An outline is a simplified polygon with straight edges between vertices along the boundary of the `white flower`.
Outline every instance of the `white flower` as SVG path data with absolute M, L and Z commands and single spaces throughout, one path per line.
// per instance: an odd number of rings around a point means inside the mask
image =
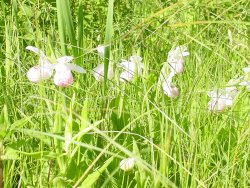
M 178 97 L 179 93 L 179 91 L 177 87 L 176 86 L 172 86 L 167 82 L 163 82 L 162 86 L 164 93 L 165 94 L 169 97 L 171 98 L 175 98 Z
M 97 49 L 99 56 L 103 58 L 104 56 L 105 48 L 106 47 L 102 45 L 99 45 L 98 44 Z
M 52 76 L 53 72 L 53 68 L 52 65 L 48 59 L 42 51 L 35 47 L 31 46 L 27 46 L 26 49 L 34 52 L 40 56 L 39 63 L 39 64 L 34 66 L 28 70 L 27 74 L 27 78 L 32 82 L 36 83 L 42 80 L 48 79 Z
M 144 64 L 140 61 L 142 61 L 142 58 L 139 56 L 131 56 L 129 60 L 130 61 L 123 60 L 120 64 L 119 66 L 123 68 L 124 70 L 120 75 L 120 80 L 124 82 L 125 80 L 128 81 L 132 81 L 136 72 L 137 72 L 137 75 L 140 76 L 142 75 L 142 69 L 144 68 Z
M 120 163 L 120 168 L 124 171 L 129 171 L 133 169 L 135 165 L 135 158 L 126 158 L 128 159 L 123 159 Z
M 92 72 L 93 74 L 93 75 L 97 81 L 103 81 L 104 79 L 104 64 L 101 64 L 99 65 L 95 68 L 94 68 Z M 110 81 L 112 79 L 114 75 L 112 62 L 109 62 L 108 74 L 107 76 Z
M 250 67 L 247 67 L 243 68 L 243 71 L 246 73 L 250 73 Z
M 207 94 L 211 99 L 208 103 L 208 110 L 211 111 L 216 111 L 220 112 L 224 111 L 226 107 L 228 107 L 232 106 L 234 98 L 235 98 L 238 93 L 238 90 L 235 88 L 237 87 L 227 87 L 224 89 L 220 89 L 217 91 L 211 91 L 207 92 Z
M 178 97 L 179 93 L 179 91 L 177 87 L 172 85 L 172 79 L 174 75 L 174 74 L 172 71 L 169 76 L 168 75 L 167 79 L 163 79 L 162 88 L 164 92 L 164 95 L 165 93 L 168 97 L 172 98 L 174 98 Z
M 173 50 L 169 51 L 168 55 L 167 62 L 169 65 L 171 72 L 178 73 L 179 73 L 183 72 L 184 66 L 184 57 L 189 55 L 189 52 L 187 52 L 187 47 L 183 46 L 179 46 L 174 49 L 176 50 Z
M 77 72 L 80 73 L 85 73 L 86 71 L 82 68 L 81 67 L 71 63 L 68 63 L 74 58 L 70 56 L 64 56 L 62 57 L 57 59 L 57 64 L 54 65 L 55 70 L 56 72 L 54 76 L 54 81 L 55 85 L 63 87 L 66 87 L 72 84 L 73 82 L 73 76 L 71 72 L 72 70 Z
M 246 88 L 250 93 L 250 80 L 246 81 L 244 81 L 240 83 L 239 84 L 239 85 L 244 86 L 246 86 Z
M 31 46 L 27 46 L 26 49 L 27 49 L 34 52 L 39 55 L 40 55 L 39 64 L 33 67 L 27 72 L 27 76 L 30 81 L 36 83 L 40 81 L 40 80 L 44 80 L 50 78 L 53 74 L 53 72 L 54 68 L 56 72 L 54 76 L 54 83 L 59 86 L 65 87 L 72 84 L 73 82 L 73 76 L 71 72 L 73 70 L 80 73 L 85 73 L 84 69 L 76 65 L 69 63 L 73 58 L 74 57 L 68 56 L 64 56 L 55 60 L 58 62 L 55 64 L 51 64 L 51 63 L 42 51 L 35 47 Z

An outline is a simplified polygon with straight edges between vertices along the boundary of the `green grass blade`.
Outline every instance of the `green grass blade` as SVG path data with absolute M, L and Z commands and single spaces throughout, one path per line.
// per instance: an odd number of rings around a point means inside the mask
M 67 53 L 66 42 L 66 33 L 64 25 L 63 13 L 61 3 L 62 1 L 61 0 L 57 0 L 56 2 L 57 10 L 58 27 L 60 41 L 61 49 L 62 51 L 60 52 L 64 55 L 68 54 Z
M 106 90 L 107 78 L 109 64 L 110 54 L 110 49 L 112 37 L 113 31 L 113 8 L 114 0 L 109 0 L 108 9 L 108 13 L 106 23 L 105 43 L 106 48 L 105 46 L 104 61 L 104 91 Z
M 94 184 L 99 178 L 100 176 L 109 165 L 114 159 L 114 157 L 110 157 L 104 164 L 103 166 L 98 169 L 94 172 L 88 175 L 88 176 L 82 183 L 79 187 L 82 188 L 91 188 Z
M 73 54 L 76 58 L 78 56 L 77 43 L 75 36 L 75 34 L 73 20 L 70 9 L 70 5 L 69 0 L 63 0 L 65 1 L 60 1 L 61 6 L 61 10 L 63 14 L 63 19 L 66 26 L 67 32 L 72 46 Z
M 78 45 L 77 43 L 78 47 L 78 55 L 80 56 L 78 61 L 83 62 L 83 54 L 84 50 L 83 52 L 84 46 L 84 27 L 83 29 L 84 24 L 83 24 L 84 22 L 83 17 L 84 19 L 83 10 L 83 6 L 82 2 L 79 2 L 78 13 L 78 25 L 77 23 L 78 31 L 78 37 L 77 35 L 78 39 L 77 38 Z

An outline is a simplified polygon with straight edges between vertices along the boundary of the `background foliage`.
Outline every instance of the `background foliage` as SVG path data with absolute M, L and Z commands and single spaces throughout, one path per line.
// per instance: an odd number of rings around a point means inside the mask
M 1 1 L 0 18 L 0 67 L 1 71 L 0 98 L 1 115 L 0 120 L 0 150 L 3 173 L 2 178 L 4 187 L 153 187 L 250 187 L 250 174 L 249 115 L 249 94 L 246 90 L 241 91 L 232 108 L 222 113 L 211 113 L 207 111 L 207 90 L 224 87 L 228 80 L 242 74 L 242 68 L 249 65 L 250 26 L 250 2 L 246 0 L 233 1 L 229 0 L 216 1 L 212 0 L 171 1 L 167 0 L 114 0 L 113 25 L 106 24 L 108 17 L 108 1 L 96 0 L 49 1 L 41 0 L 13 0 L 11 1 Z M 26 75 L 27 70 L 38 62 L 38 58 L 24 49 L 28 44 L 42 49 L 51 59 L 65 55 L 73 55 L 76 63 L 89 71 L 84 75 L 74 75 L 75 81 L 70 88 L 59 88 L 48 81 L 35 84 L 28 82 Z M 137 78 L 131 83 L 122 84 L 119 80 L 120 69 L 116 68 L 116 78 L 108 83 L 103 93 L 103 83 L 96 82 L 90 71 L 103 60 L 97 55 L 96 45 L 105 43 L 105 34 L 107 30 L 112 37 L 110 56 L 116 65 L 133 54 L 142 55 L 145 68 L 142 78 Z M 180 90 L 180 96 L 175 100 L 167 98 L 157 84 L 159 73 L 170 49 L 183 44 L 187 45 L 190 53 L 185 64 L 185 72 L 174 80 Z M 136 157 L 136 168 L 129 172 L 124 172 L 119 169 L 120 160 L 129 157 Z M 232 36 L 232 43 L 228 31 Z

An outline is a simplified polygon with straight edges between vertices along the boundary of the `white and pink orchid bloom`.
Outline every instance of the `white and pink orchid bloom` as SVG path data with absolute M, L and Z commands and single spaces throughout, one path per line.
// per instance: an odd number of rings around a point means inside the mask
M 184 68 L 184 57 L 189 55 L 189 52 L 187 51 L 187 47 L 183 46 L 179 46 L 174 49 L 176 50 L 170 50 L 168 54 L 167 62 L 170 68 L 170 71 L 175 73 L 175 74 L 183 72 Z
M 40 56 L 39 60 L 39 64 L 34 66 L 28 70 L 27 75 L 27 77 L 31 82 L 38 83 L 39 81 L 48 79 L 52 76 L 53 72 L 53 67 L 49 60 L 48 59 L 42 51 L 35 47 L 31 46 L 27 46 L 26 49 L 31 51 L 39 55 Z
M 71 72 L 71 71 L 75 71 L 79 73 L 85 73 L 86 71 L 81 67 L 71 63 L 68 63 L 73 60 L 73 57 L 69 56 L 64 56 L 62 57 L 57 59 L 57 64 L 54 65 L 55 70 L 56 72 L 54 76 L 54 81 L 55 85 L 62 87 L 66 87 L 72 84 L 73 82 L 73 76 Z
M 97 48 L 98 55 L 103 58 L 104 57 L 105 47 L 104 45 L 98 45 Z
M 162 88 L 164 92 L 164 94 L 171 98 L 175 98 L 179 96 L 179 91 L 177 87 L 172 85 L 172 79 L 175 74 L 174 72 L 171 72 L 167 78 L 165 79 L 163 79 L 162 86 Z
M 129 61 L 125 60 L 122 61 L 119 66 L 123 68 L 124 71 L 120 74 L 120 79 L 122 82 L 127 81 L 132 81 L 134 77 L 135 73 L 137 73 L 137 76 L 141 76 L 142 74 L 142 69 L 144 68 L 144 64 L 142 62 L 142 58 L 139 56 L 131 56 L 129 59 Z
M 103 81 L 104 79 L 104 64 L 101 64 L 99 65 L 95 68 L 92 70 L 93 75 L 97 81 Z M 110 81 L 114 76 L 113 66 L 111 61 L 110 60 L 108 70 L 108 74 L 107 76 Z
M 232 106 L 234 98 L 235 98 L 238 93 L 238 90 L 235 88 L 237 87 L 227 87 L 223 89 L 219 89 L 218 91 L 211 91 L 207 92 L 207 94 L 211 99 L 208 103 L 208 110 L 210 111 L 217 112 L 221 112 L 225 110 L 228 107 Z

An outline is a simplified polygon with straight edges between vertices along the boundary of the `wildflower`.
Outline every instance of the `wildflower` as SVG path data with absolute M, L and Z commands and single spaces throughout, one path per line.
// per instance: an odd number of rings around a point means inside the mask
M 101 64 L 99 65 L 95 68 L 94 68 L 92 72 L 93 74 L 93 75 L 97 81 L 103 81 L 104 79 L 104 64 Z M 114 75 L 112 62 L 109 62 L 108 74 L 107 76 L 110 81 L 112 79 Z
M 28 70 L 27 74 L 27 78 L 32 82 L 36 83 L 42 80 L 48 79 L 52 76 L 53 72 L 52 64 L 50 62 L 43 52 L 37 48 L 32 46 L 27 46 L 26 49 L 32 51 L 40 56 L 39 63 L 39 64 L 34 66 Z
M 167 79 L 164 79 L 162 83 L 162 88 L 164 92 L 164 95 L 165 93 L 168 97 L 172 98 L 176 98 L 179 94 L 179 91 L 177 87 L 172 85 L 172 79 L 174 75 L 174 72 L 171 72 Z
M 57 62 L 54 67 L 56 72 L 54 76 L 54 81 L 55 85 L 63 87 L 66 87 L 72 84 L 73 82 L 73 76 L 71 72 L 72 70 L 77 72 L 80 73 L 85 73 L 86 71 L 82 68 L 81 67 L 74 64 L 68 62 L 72 61 L 73 57 L 69 56 L 64 56 L 60 58 L 59 58 L 56 60 Z
M 184 66 L 184 57 L 189 55 L 189 52 L 187 52 L 187 47 L 183 46 L 179 46 L 174 49 L 176 50 L 173 50 L 169 51 L 167 61 L 168 65 L 169 64 L 171 72 L 178 73 L 179 73 L 183 72 Z
M 208 102 L 208 110 L 211 111 L 216 111 L 221 112 L 225 110 L 225 108 L 232 106 L 234 98 L 235 98 L 238 93 L 238 90 L 235 88 L 237 87 L 227 87 L 224 89 L 220 89 L 217 91 L 210 91 L 206 94 L 212 99 Z
M 120 80 L 124 82 L 125 80 L 130 81 L 132 81 L 134 77 L 135 72 L 137 72 L 137 75 L 140 76 L 141 76 L 142 72 L 143 67 L 144 69 L 144 64 L 140 61 L 142 61 L 142 58 L 139 56 L 131 56 L 129 60 L 130 61 L 123 60 L 121 64 L 120 65 L 124 70 L 120 75 Z
M 99 45 L 98 44 L 97 49 L 99 56 L 103 58 L 104 56 L 105 48 L 106 47 L 102 45 Z
M 244 81 L 239 83 L 239 85 L 244 86 L 246 86 L 246 88 L 250 93 L 250 67 L 246 67 L 244 68 L 243 69 L 244 73 L 245 71 L 245 75 L 244 77 L 243 75 Z
M 120 168 L 124 171 L 129 171 L 133 169 L 135 165 L 135 158 L 126 158 L 128 159 L 123 159 L 120 163 Z

